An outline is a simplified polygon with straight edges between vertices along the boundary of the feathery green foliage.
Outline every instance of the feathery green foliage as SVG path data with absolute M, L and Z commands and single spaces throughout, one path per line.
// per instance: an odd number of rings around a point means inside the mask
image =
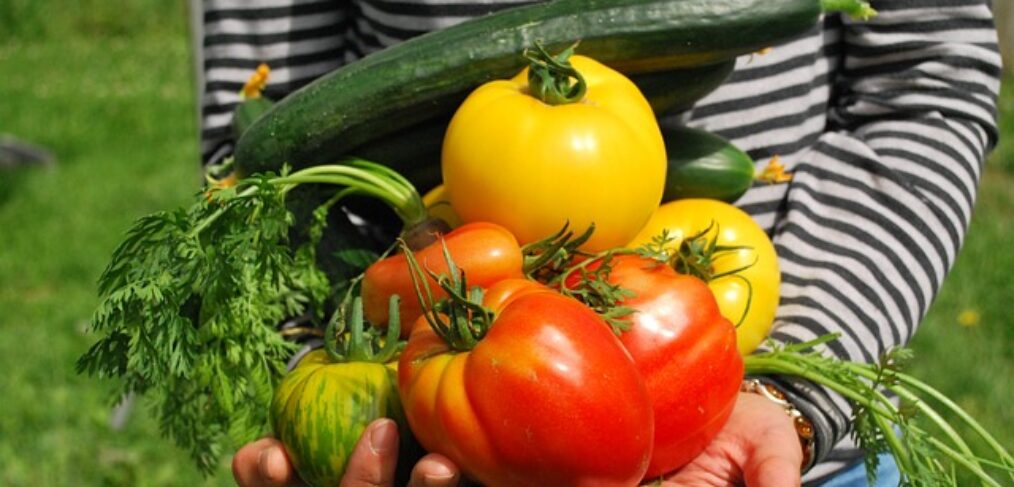
M 287 237 L 294 218 L 285 205 L 284 191 L 262 176 L 241 192 L 231 189 L 216 192 L 187 209 L 159 212 L 139 219 L 116 251 L 99 281 L 100 304 L 92 319 L 92 330 L 105 335 L 78 361 L 78 371 L 121 380 L 117 394 L 146 393 L 153 398 L 163 434 L 185 447 L 204 472 L 213 469 L 221 455 L 267 431 L 267 412 L 274 389 L 294 348 L 275 329 L 285 318 L 311 311 L 319 316 L 331 286 L 316 264 L 315 249 L 324 218 L 314 218 L 313 239 L 292 250 Z

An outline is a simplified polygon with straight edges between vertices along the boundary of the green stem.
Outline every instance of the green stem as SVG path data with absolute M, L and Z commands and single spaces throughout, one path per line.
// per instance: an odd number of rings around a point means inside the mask
M 912 463 L 912 459 L 898 437 L 894 433 L 894 429 L 884 416 L 877 414 L 873 417 L 896 461 L 899 465 L 899 469 L 904 472 L 909 472 L 914 471 Z M 878 392 L 877 397 L 879 401 L 887 406 L 889 411 L 895 415 L 900 414 L 894 406 L 888 399 Z
M 399 305 L 400 297 L 393 294 L 389 302 L 389 307 L 387 333 L 384 339 L 384 345 L 375 356 L 375 360 L 380 363 L 387 363 L 394 359 L 402 347 L 403 342 L 399 341 L 401 328 L 400 323 L 400 314 Z
M 936 400 L 961 419 L 968 426 L 980 436 L 994 451 L 998 453 L 1007 466 L 1014 464 L 1014 459 L 1006 449 L 976 421 L 961 408 L 947 397 L 923 382 L 918 380 L 911 376 L 898 373 L 898 378 L 902 383 L 915 389 L 920 392 L 929 396 Z
M 336 363 L 343 363 L 348 361 L 347 356 L 339 350 L 338 337 L 344 335 L 345 329 L 345 322 L 342 318 L 343 308 L 335 311 L 329 320 L 325 330 L 324 343 L 324 348 L 330 359 Z
M 868 20 L 877 14 L 876 10 L 872 8 L 868 2 L 863 0 L 821 0 L 821 7 L 824 12 L 841 12 L 846 14 L 853 18 L 861 20 Z
M 548 285 L 557 287 L 565 293 L 568 289 L 566 285 L 567 280 L 574 272 L 586 270 L 590 265 L 608 265 L 611 258 L 615 256 L 637 254 L 636 249 L 620 248 L 613 248 L 588 257 L 577 264 L 569 267 L 562 272 L 559 276 L 555 277 Z
M 535 42 L 535 51 L 526 50 L 524 55 L 530 61 L 528 77 L 528 88 L 530 94 L 550 105 L 561 105 L 579 102 L 584 98 L 587 88 L 587 83 L 581 74 L 570 64 L 569 59 L 573 52 L 576 45 L 565 50 L 555 57 L 548 53 L 539 42 Z M 571 79 L 576 80 L 572 85 Z
M 362 298 L 356 295 L 350 302 L 347 295 L 342 306 L 337 310 L 328 324 L 325 337 L 325 349 L 332 361 L 337 363 L 358 362 L 385 363 L 393 359 L 401 345 L 399 341 L 400 326 L 397 310 L 397 296 L 392 296 L 390 304 L 394 309 L 390 316 L 383 345 L 378 345 L 379 339 L 373 328 L 367 330 L 363 315 Z
M 942 442 L 931 436 L 927 436 L 927 440 L 937 449 L 942 452 L 950 459 L 960 464 L 977 476 L 983 483 L 995 487 L 1002 487 L 999 483 L 982 470 L 980 465 L 958 452 L 952 449 Z
M 453 351 L 470 351 L 484 336 L 492 324 L 494 313 L 481 304 L 482 291 L 474 291 L 470 295 L 464 273 L 455 265 L 445 241 L 441 240 L 444 256 L 448 269 L 447 275 L 438 275 L 431 271 L 424 271 L 403 239 L 398 241 L 406 258 L 415 291 L 423 310 L 423 316 L 434 331 Z M 440 300 L 435 299 L 429 285 L 429 279 L 434 279 L 448 297 Z
M 349 346 L 347 355 L 351 361 L 368 361 L 372 351 L 365 346 L 364 333 L 364 325 L 362 305 L 362 300 L 360 296 L 356 296 L 351 307 L 349 333 Z
M 790 375 L 806 379 L 818 384 L 825 386 L 857 404 L 867 407 L 881 415 L 891 415 L 891 411 L 886 411 L 865 395 L 851 388 L 832 379 L 823 373 L 780 359 L 774 358 L 767 354 L 744 356 L 745 374 L 750 375 L 762 375 L 766 374 L 785 375 Z
M 912 459 L 895 434 L 890 423 L 900 424 L 900 412 L 885 396 L 871 387 L 869 391 L 860 391 L 838 381 L 819 370 L 820 365 L 810 362 L 813 358 L 797 349 L 771 352 L 748 356 L 744 360 L 747 374 L 780 374 L 797 376 L 827 387 L 839 393 L 856 404 L 870 410 L 877 425 L 897 461 L 902 472 L 912 472 L 916 471 L 911 463 Z M 982 461 L 970 449 L 957 433 L 939 414 L 912 392 L 903 387 L 882 381 L 883 377 L 871 365 L 840 361 L 836 361 L 833 366 L 842 367 L 852 376 L 883 385 L 887 389 L 914 403 L 919 410 L 944 432 L 948 438 L 955 443 L 960 451 L 954 450 L 941 441 L 927 434 L 915 425 L 905 425 L 909 433 L 924 435 L 933 447 L 971 472 L 986 484 L 993 486 L 1000 485 L 982 469 Z M 945 403 L 980 435 L 984 437 L 999 454 L 1004 462 L 1003 467 L 1009 471 L 1009 454 L 969 416 L 931 387 L 907 375 L 891 371 L 891 377 Z M 790 353 L 791 360 L 777 357 L 777 353 Z
M 988 444 L 1006 466 L 1011 466 L 1014 462 L 1008 451 L 976 421 L 955 403 L 938 391 L 927 384 L 906 374 L 895 372 L 894 376 L 903 385 L 914 389 L 918 392 L 937 401 L 958 418 Z M 923 413 L 930 417 L 960 449 L 968 455 L 973 455 L 969 447 L 960 438 L 956 431 L 930 407 L 919 401 L 917 396 L 906 388 L 894 386 L 887 386 L 891 391 L 915 403 Z M 872 371 L 865 365 L 850 363 L 845 363 L 848 369 L 866 377 L 873 375 Z
M 916 407 L 945 433 L 952 442 L 964 453 L 970 456 L 974 455 L 968 446 L 958 434 L 935 410 L 930 407 L 916 395 L 904 388 L 889 384 L 883 386 L 903 399 L 908 401 Z M 858 375 L 871 380 L 877 380 L 877 374 L 865 366 L 852 363 L 845 363 L 844 366 Z
M 269 184 L 282 186 L 281 191 L 283 195 L 302 184 L 326 184 L 347 187 L 327 204 L 332 205 L 342 198 L 352 194 L 364 194 L 379 199 L 392 208 L 402 221 L 405 228 L 409 228 L 428 220 L 428 213 L 419 193 L 406 178 L 387 167 L 361 159 L 352 159 L 343 164 L 335 164 L 310 167 L 288 175 L 268 179 Z M 189 232 L 190 237 L 198 235 L 228 210 L 229 206 L 224 206 L 204 219 Z M 256 194 L 259 190 L 257 185 L 248 185 L 233 198 L 239 198 Z M 239 181 L 238 186 L 245 185 L 244 181 Z
M 188 237 L 194 238 L 219 218 L 228 210 L 228 206 L 223 206 L 207 217 L 188 232 Z M 245 197 L 255 194 L 260 190 L 255 186 L 251 186 L 238 193 L 237 197 Z
M 344 186 L 355 189 L 359 192 L 379 199 L 392 208 L 403 222 L 405 227 L 410 227 L 427 219 L 428 214 L 420 196 L 411 183 L 393 171 L 376 164 L 357 159 L 350 161 L 346 164 L 317 166 L 311 167 L 289 175 L 270 180 L 271 184 L 284 185 L 283 193 L 301 184 L 328 184 Z

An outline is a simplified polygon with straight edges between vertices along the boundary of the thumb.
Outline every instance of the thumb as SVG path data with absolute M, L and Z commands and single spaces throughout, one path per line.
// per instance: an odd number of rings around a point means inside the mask
M 356 445 L 350 457 L 341 483 L 341 487 L 393 487 L 398 454 L 398 433 L 396 424 L 392 419 L 383 418 L 374 421 L 367 426 Z

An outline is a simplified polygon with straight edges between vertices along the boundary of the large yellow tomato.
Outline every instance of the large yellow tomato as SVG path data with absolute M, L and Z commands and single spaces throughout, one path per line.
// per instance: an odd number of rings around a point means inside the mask
M 773 322 L 779 299 L 780 271 L 774 246 L 767 235 L 748 214 L 730 204 L 711 199 L 683 199 L 663 204 L 640 233 L 628 246 L 635 247 L 648 243 L 665 230 L 673 240 L 668 246 L 678 247 L 685 238 L 696 235 L 714 225 L 703 237 L 710 241 L 716 237 L 718 246 L 741 246 L 745 248 L 715 254 L 706 272 L 714 276 L 708 283 L 715 295 L 722 315 L 737 325 L 737 345 L 741 354 L 745 355 L 753 351 L 767 337 Z M 743 269 L 733 274 L 722 275 L 737 269 Z
M 584 249 L 592 251 L 622 246 L 638 233 L 660 202 L 665 180 L 666 158 L 663 140 L 651 107 L 634 84 L 623 75 L 591 59 L 574 55 L 570 60 L 574 68 L 583 75 L 587 88 L 584 98 L 574 103 L 550 104 L 528 93 L 528 68 L 511 80 L 496 80 L 480 86 L 461 104 L 446 132 L 442 155 L 443 180 L 455 212 L 466 222 L 489 221 L 506 227 L 524 244 L 555 234 L 566 222 L 578 233 L 594 223 L 596 230 Z

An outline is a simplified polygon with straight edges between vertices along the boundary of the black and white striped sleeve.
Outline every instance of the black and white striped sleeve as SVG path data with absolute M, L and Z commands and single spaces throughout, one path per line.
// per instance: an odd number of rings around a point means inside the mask
M 873 363 L 885 349 L 908 342 L 926 312 L 956 256 L 970 220 L 983 161 L 996 140 L 995 113 L 1000 61 L 990 8 L 985 1 L 931 0 L 893 0 L 873 3 L 880 15 L 867 22 L 843 21 L 841 65 L 831 82 L 834 93 L 828 115 L 828 128 L 799 159 L 773 232 L 783 272 L 782 300 L 772 338 L 786 342 L 804 341 L 829 333 L 840 333 L 842 338 L 827 345 L 830 352 L 844 359 Z M 849 407 L 842 399 L 801 382 L 783 383 L 825 432 L 817 453 L 823 457 L 847 432 Z
M 346 0 L 203 0 L 200 4 L 201 51 L 202 65 L 200 69 L 201 141 L 201 157 L 205 164 L 216 163 L 232 152 L 232 112 L 239 99 L 239 93 L 245 82 L 261 62 L 269 64 L 271 75 L 264 95 L 277 100 L 343 63 L 347 51 L 350 16 Z

